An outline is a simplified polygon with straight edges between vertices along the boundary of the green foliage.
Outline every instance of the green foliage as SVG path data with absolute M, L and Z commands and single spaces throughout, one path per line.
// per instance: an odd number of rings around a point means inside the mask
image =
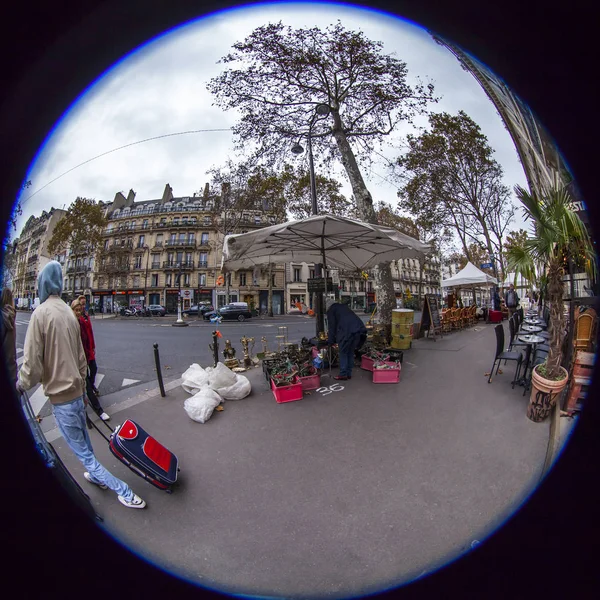
M 592 243 L 585 227 L 578 215 L 572 209 L 572 200 L 563 185 L 546 190 L 541 197 L 516 185 L 515 192 L 523 206 L 525 220 L 532 223 L 534 235 L 521 240 L 522 244 L 516 244 L 509 248 L 506 255 L 508 269 L 534 283 L 540 283 L 540 273 L 545 273 L 545 285 L 547 297 L 550 304 L 550 349 L 546 363 L 547 371 L 550 379 L 559 378 L 560 372 L 561 353 L 565 327 L 563 309 L 563 279 L 567 266 L 566 257 L 579 255 L 586 271 L 593 280 L 597 277 L 597 260 Z
M 502 184 L 503 169 L 493 157 L 493 150 L 479 127 L 463 110 L 455 116 L 445 113 L 429 115 L 430 129 L 418 136 L 407 135 L 408 151 L 397 159 L 397 165 L 409 179 L 399 190 L 400 208 L 413 214 L 421 224 L 438 238 L 443 231 L 454 230 L 459 236 L 465 255 L 470 258 L 470 244 L 483 244 L 489 255 L 494 245 L 499 246 L 506 227 L 514 213 L 514 207 L 510 201 L 508 188 Z
M 99 249 L 103 240 L 102 233 L 108 222 L 103 213 L 103 208 L 93 199 L 79 197 L 71 204 L 66 214 L 56 225 L 48 244 L 49 254 L 57 254 L 67 248 L 71 249 L 72 254 L 78 255 L 85 254 L 91 256 Z

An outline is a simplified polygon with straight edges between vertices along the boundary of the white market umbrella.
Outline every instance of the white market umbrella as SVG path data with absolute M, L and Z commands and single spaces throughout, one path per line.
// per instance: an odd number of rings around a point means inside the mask
M 271 263 L 299 262 L 314 263 L 321 263 L 326 267 L 335 267 L 347 270 L 363 270 L 371 268 L 379 264 L 403 258 L 421 258 L 430 250 L 430 246 L 392 228 L 332 215 L 317 215 L 298 221 L 294 221 L 263 228 L 249 233 L 226 236 L 224 242 L 222 267 L 223 271 L 233 271 Z

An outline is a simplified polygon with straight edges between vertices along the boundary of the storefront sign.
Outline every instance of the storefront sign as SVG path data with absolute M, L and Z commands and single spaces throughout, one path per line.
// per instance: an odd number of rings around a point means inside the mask
M 332 278 L 328 277 L 326 281 L 325 278 L 311 278 L 307 279 L 307 288 L 309 293 L 322 293 L 326 291 L 325 287 L 327 287 L 327 291 L 334 291 L 334 286 Z

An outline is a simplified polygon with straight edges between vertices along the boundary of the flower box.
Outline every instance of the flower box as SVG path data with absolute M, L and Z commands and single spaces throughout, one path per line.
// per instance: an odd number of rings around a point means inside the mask
M 318 389 L 321 385 L 320 380 L 320 376 L 317 372 L 317 374 L 301 377 L 299 378 L 303 391 L 313 390 Z
M 399 363 L 393 362 L 387 362 L 387 361 L 383 364 L 393 367 L 383 369 L 373 368 L 373 383 L 398 383 L 400 379 L 401 367 Z
M 298 378 L 296 378 L 296 382 L 290 385 L 277 387 L 272 379 L 271 382 L 271 386 L 276 402 L 281 403 L 289 402 L 299 400 L 303 398 L 303 390 L 302 385 Z

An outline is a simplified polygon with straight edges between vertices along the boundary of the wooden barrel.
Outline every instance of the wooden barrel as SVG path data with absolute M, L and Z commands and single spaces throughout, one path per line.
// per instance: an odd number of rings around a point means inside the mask
M 410 309 L 394 309 L 392 312 L 391 339 L 390 347 L 403 350 L 410 348 L 412 340 L 412 328 L 414 321 L 414 311 Z

